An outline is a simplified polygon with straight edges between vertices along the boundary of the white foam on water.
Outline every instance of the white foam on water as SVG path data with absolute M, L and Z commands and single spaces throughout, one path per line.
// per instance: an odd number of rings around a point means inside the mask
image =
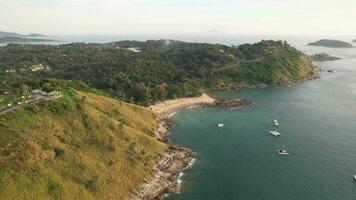
M 175 115 L 176 113 L 177 115 L 177 112 L 173 112 L 175 113 L 170 113 L 172 114 L 168 115 L 169 118 Z
M 185 175 L 183 174 L 185 173 L 181 172 L 178 177 L 177 182 L 179 185 L 183 182 L 182 177 Z
M 200 107 L 202 106 L 198 105 L 192 105 L 194 106 L 190 106 L 186 108 L 184 109 L 187 110 Z

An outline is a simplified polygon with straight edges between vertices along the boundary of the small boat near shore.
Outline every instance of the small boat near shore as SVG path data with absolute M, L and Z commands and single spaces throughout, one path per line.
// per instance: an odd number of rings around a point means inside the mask
M 223 128 L 224 126 L 224 124 L 220 123 L 216 126 L 218 126 L 218 128 Z
M 287 156 L 289 155 L 289 153 L 287 149 L 277 149 L 277 151 L 278 155 Z

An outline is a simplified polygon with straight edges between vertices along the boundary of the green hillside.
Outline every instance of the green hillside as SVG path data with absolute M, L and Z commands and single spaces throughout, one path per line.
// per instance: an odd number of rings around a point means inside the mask
M 133 41 L 125 41 L 103 44 L 90 44 L 78 43 L 54 46 L 55 45 L 18 45 L 12 44 L 0 48 L 0 75 L 8 75 L 9 68 L 15 70 L 18 75 L 46 78 L 51 77 L 72 80 L 80 80 L 93 87 L 104 91 L 118 97 L 124 101 L 146 105 L 158 100 L 171 99 L 178 97 L 196 96 L 207 90 L 259 84 L 271 85 L 271 86 L 287 84 L 313 75 L 314 68 L 308 57 L 285 42 L 281 41 L 264 41 L 254 44 L 247 44 L 236 47 L 217 44 L 189 43 L 171 40 L 150 41 L 145 42 Z M 32 67 L 41 64 L 51 70 L 31 71 Z
M 100 94 L 88 88 L 77 90 L 81 87 L 73 87 L 68 83 L 56 84 L 56 88 L 64 93 L 63 97 L 56 100 L 42 101 L 36 104 L 24 106 L 15 112 L 11 112 L 0 116 L 0 196 L 2 200 L 13 199 L 19 200 L 60 199 L 123 199 L 129 196 L 151 173 L 153 161 L 158 158 L 158 154 L 166 149 L 166 145 L 153 138 L 154 133 L 157 123 L 152 113 L 145 108 L 122 102 Z

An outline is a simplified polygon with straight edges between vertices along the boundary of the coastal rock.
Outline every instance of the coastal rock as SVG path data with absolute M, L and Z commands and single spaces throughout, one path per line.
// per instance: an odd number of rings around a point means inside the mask
M 246 99 L 233 99 L 229 100 L 223 99 L 218 99 L 213 106 L 224 107 L 240 107 L 244 105 L 249 105 L 253 103 L 253 101 Z
M 160 159 L 157 163 L 154 168 L 154 176 L 148 182 L 141 186 L 140 191 L 132 196 L 131 200 L 144 200 L 159 199 L 163 199 L 169 194 L 174 193 L 178 193 L 180 190 L 180 184 L 178 180 L 180 173 L 189 166 L 192 161 L 195 154 L 194 152 L 186 148 L 175 146 L 171 146 L 170 150 L 162 154 Z

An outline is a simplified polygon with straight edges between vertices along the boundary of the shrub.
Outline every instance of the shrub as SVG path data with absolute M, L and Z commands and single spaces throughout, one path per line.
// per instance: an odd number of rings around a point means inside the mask
M 60 148 L 61 147 L 58 147 L 54 148 L 54 149 L 56 157 L 60 156 L 64 154 L 64 149 Z
M 51 149 L 51 144 L 46 140 L 44 141 L 43 141 L 41 145 L 43 150 L 45 150 L 46 151 Z

